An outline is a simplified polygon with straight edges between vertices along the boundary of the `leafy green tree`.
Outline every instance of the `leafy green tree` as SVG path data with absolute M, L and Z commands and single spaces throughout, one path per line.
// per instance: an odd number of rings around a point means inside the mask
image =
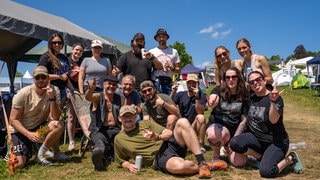
M 309 56 L 303 45 L 299 45 L 295 48 L 294 52 L 294 56 L 297 60 L 298 59 L 304 58 Z
M 15 77 L 23 77 L 23 74 L 20 72 L 16 72 Z
M 186 51 L 185 44 L 183 43 L 179 43 L 181 42 L 177 41 L 172 45 L 168 45 L 172 48 L 176 49 L 178 51 L 180 59 L 180 65 L 182 69 L 185 65 L 189 64 L 193 64 L 192 58 L 193 57 L 189 55 Z
M 281 59 L 280 55 L 274 55 L 270 57 L 271 58 L 267 60 L 280 60 Z

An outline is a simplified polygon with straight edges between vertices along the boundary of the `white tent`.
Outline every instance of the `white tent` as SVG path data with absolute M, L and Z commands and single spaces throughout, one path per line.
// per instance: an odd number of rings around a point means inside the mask
M 308 61 L 314 57 L 309 56 L 311 57 L 306 57 L 301 59 L 295 60 L 289 60 L 289 61 L 286 65 L 287 68 L 290 68 L 295 65 L 301 65 L 306 66 L 307 62 Z
M 33 78 L 29 72 L 28 69 L 23 76 L 23 78 L 28 79 L 32 79 Z
M 275 84 L 276 82 L 277 84 L 277 86 L 289 86 L 291 82 L 293 76 L 294 77 L 297 73 L 297 69 L 295 68 L 290 69 L 288 68 L 282 68 L 282 69 L 272 74 L 272 76 Z

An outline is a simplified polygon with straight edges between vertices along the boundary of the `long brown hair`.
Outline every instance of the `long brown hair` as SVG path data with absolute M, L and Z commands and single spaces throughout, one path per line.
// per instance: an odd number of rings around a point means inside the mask
M 62 35 L 58 34 L 59 33 L 55 33 L 51 35 L 48 41 L 48 51 L 47 56 L 48 54 L 48 59 L 51 63 L 54 68 L 58 70 L 61 70 L 61 65 L 59 56 L 60 52 L 56 52 L 53 47 L 52 42 L 52 40 L 56 37 L 57 37 L 61 40 L 62 44 L 63 47 L 64 45 L 64 41 Z

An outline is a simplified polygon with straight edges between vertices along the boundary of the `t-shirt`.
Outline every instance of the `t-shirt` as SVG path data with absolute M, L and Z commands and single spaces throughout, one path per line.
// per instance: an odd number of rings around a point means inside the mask
M 180 110 L 180 115 L 183 117 L 187 118 L 191 124 L 192 124 L 195 119 L 197 115 L 196 108 L 195 109 L 196 102 L 196 98 L 195 96 L 189 97 L 188 95 L 188 91 L 184 91 L 182 92 L 178 92 L 178 93 L 174 95 L 173 99 L 174 103 L 178 105 Z M 203 106 L 206 107 L 207 100 L 206 99 L 206 95 L 203 93 L 199 92 L 200 97 L 200 101 Z
M 165 127 L 166 127 L 167 122 L 167 118 L 170 114 L 166 108 L 162 106 L 158 106 L 155 108 L 154 109 L 155 104 L 153 104 L 149 101 L 146 101 L 142 109 L 143 116 L 149 115 L 154 120 L 159 124 Z M 160 97 L 167 103 L 172 104 L 174 104 L 173 100 L 168 95 L 164 94 L 156 94 Z
M 48 58 L 48 53 L 44 53 L 41 57 L 38 65 L 41 65 L 46 67 L 48 71 L 49 74 L 53 74 L 60 75 L 67 73 L 68 73 L 69 69 L 69 64 L 68 60 L 66 56 L 62 54 L 58 54 L 57 56 L 59 57 L 61 65 L 61 69 L 59 70 L 53 67 L 53 65 L 49 59 Z M 67 81 L 64 81 L 60 79 L 56 79 L 58 80 L 50 80 L 50 83 L 53 85 L 57 86 L 60 90 L 64 90 L 67 84 Z
M 251 105 L 249 109 L 248 116 L 248 131 L 252 133 L 258 140 L 267 143 L 273 143 L 278 144 L 276 143 L 282 144 L 287 142 L 288 140 L 288 135 L 285 129 L 283 122 L 283 100 L 280 96 L 276 101 L 276 105 L 279 115 L 280 113 L 280 117 L 277 123 L 273 124 L 271 123 L 269 118 L 270 104 L 270 99 L 269 94 L 265 96 L 260 96 L 253 95 L 251 98 Z
M 38 95 L 33 88 L 34 88 L 34 84 L 22 88 L 13 98 L 12 105 L 13 108 L 17 108 L 22 110 L 22 113 L 20 119 L 21 124 L 22 124 L 26 129 L 31 130 L 35 128 L 44 122 L 47 121 L 50 111 L 50 103 L 49 98 L 45 92 L 43 95 Z M 59 106 L 60 104 L 60 93 L 59 89 L 55 86 L 51 86 L 52 90 L 53 88 L 53 93 L 56 98 L 56 101 Z M 17 132 L 11 125 L 10 130 L 12 133 Z
M 82 64 L 83 59 L 78 59 L 80 60 L 76 62 L 71 59 L 71 57 L 68 58 L 70 65 L 70 69 L 68 73 L 68 76 L 70 76 L 71 70 L 76 66 L 78 66 L 80 69 L 81 62 Z M 78 81 L 74 81 L 70 79 L 70 81 L 72 85 L 75 90 L 79 90 Z
M 140 85 L 143 81 L 147 80 L 151 80 L 151 75 L 153 70 L 153 66 L 154 66 L 152 61 L 147 59 L 142 59 L 142 58 L 141 54 L 134 54 L 132 50 L 131 50 L 121 55 L 117 63 L 116 67 L 120 69 L 121 73 L 122 71 L 124 76 L 125 75 L 129 74 L 135 76 L 136 80 L 135 89 L 139 91 L 140 89 Z
M 213 109 L 212 109 L 207 126 L 208 127 L 214 123 L 218 123 L 224 126 L 229 130 L 231 137 L 234 135 L 241 121 L 241 115 L 247 115 L 249 106 L 249 101 L 247 101 L 241 102 L 241 101 L 237 99 L 235 95 L 231 95 L 230 97 L 230 101 L 224 101 L 222 97 L 219 92 L 219 104 Z
M 180 63 L 180 58 L 177 50 L 170 47 L 168 47 L 165 49 L 159 49 L 157 46 L 149 51 L 150 52 L 163 64 L 163 66 L 167 63 L 168 63 L 173 66 L 177 63 Z M 156 80 L 158 76 L 166 76 L 171 78 L 174 73 L 173 72 L 173 71 L 155 70 L 152 75 L 152 80 Z
M 88 58 L 84 58 L 83 62 L 81 64 L 81 68 L 82 66 L 85 70 L 85 77 L 84 82 L 88 81 L 92 81 L 95 77 L 96 81 L 96 87 L 103 89 L 103 87 L 104 79 L 105 79 L 107 75 L 111 75 L 111 71 L 112 67 L 110 60 L 107 58 L 102 58 L 98 60 L 91 59 L 93 58 L 91 57 L 86 57 Z
M 136 123 L 136 128 L 129 132 L 122 131 L 117 134 L 114 140 L 115 157 L 115 161 L 121 164 L 126 161 L 134 159 L 136 155 L 142 155 L 142 166 L 151 166 L 154 164 L 155 158 L 163 142 L 164 141 L 156 141 L 150 140 L 144 137 L 143 134 L 144 133 L 143 128 L 154 132 L 159 135 L 165 128 L 152 121 L 147 120 L 143 120 Z

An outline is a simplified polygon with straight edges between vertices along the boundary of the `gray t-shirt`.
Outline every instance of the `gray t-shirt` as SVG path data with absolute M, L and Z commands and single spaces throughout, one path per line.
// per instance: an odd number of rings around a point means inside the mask
M 94 60 L 93 58 L 89 57 L 85 58 L 81 64 L 81 67 L 84 67 L 85 71 L 85 77 L 84 82 L 93 80 L 93 78 L 96 78 L 96 87 L 101 88 L 102 90 L 104 79 L 105 79 L 107 75 L 111 75 L 112 67 L 110 60 L 107 58 L 102 58 L 98 60 Z

